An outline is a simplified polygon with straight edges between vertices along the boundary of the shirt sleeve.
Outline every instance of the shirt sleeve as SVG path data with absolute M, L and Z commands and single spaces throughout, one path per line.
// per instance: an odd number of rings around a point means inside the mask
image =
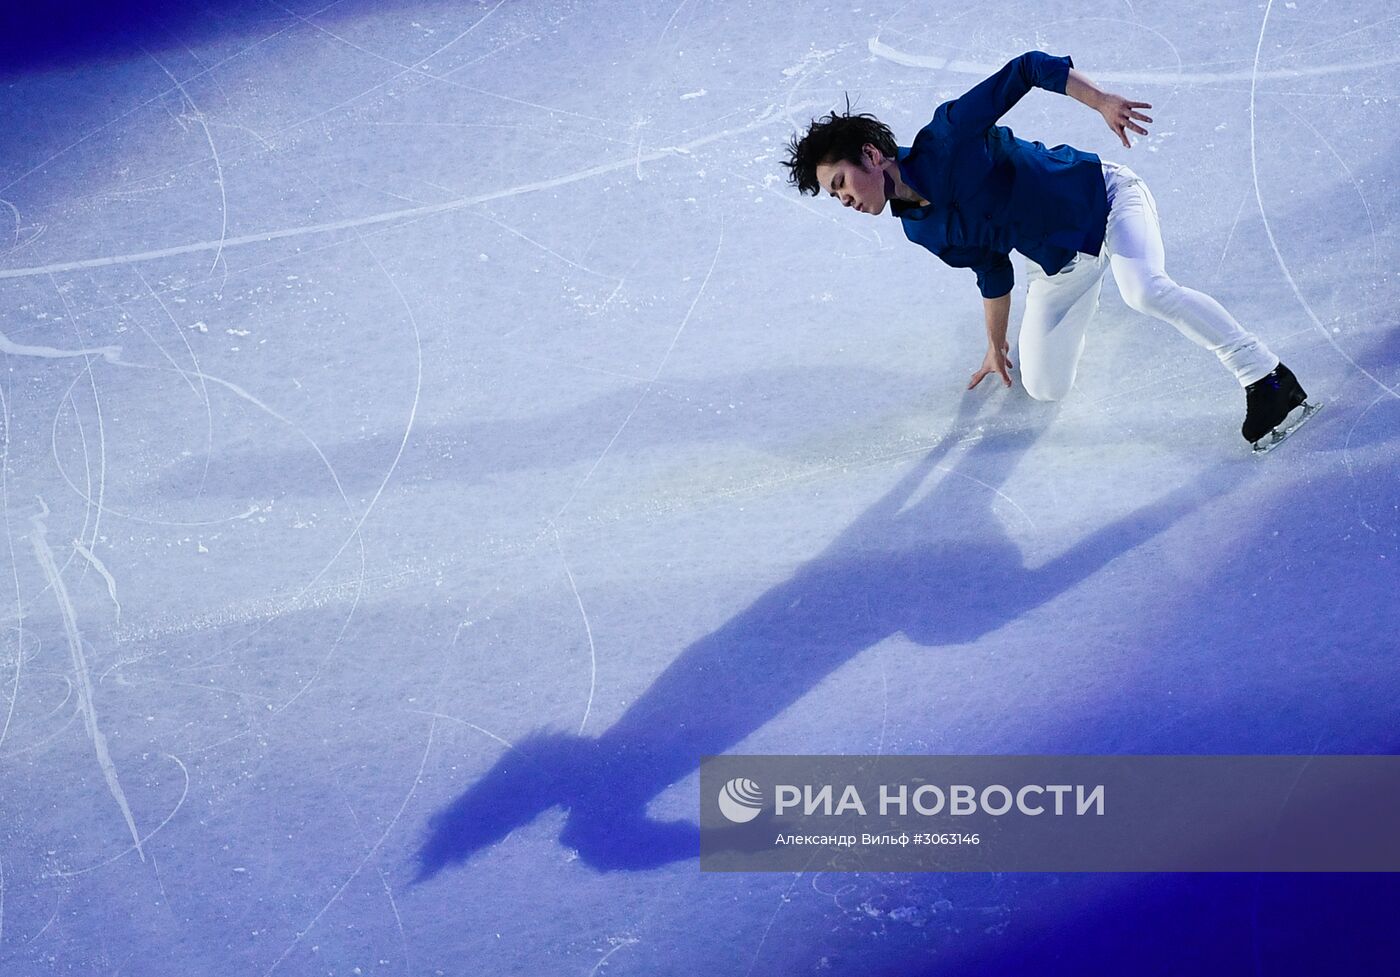
M 990 299 L 1003 297 L 1011 291 L 1015 281 L 1014 270 L 1008 254 L 983 248 L 953 247 L 939 252 L 939 258 L 952 267 L 970 268 L 975 272 L 978 288 L 983 298 Z
M 1039 51 L 1031 51 L 1011 60 L 1001 70 L 983 81 L 958 98 L 940 105 L 933 120 L 957 135 L 979 134 L 992 126 L 1034 86 L 1063 95 L 1073 63 L 1070 57 L 1055 57 Z

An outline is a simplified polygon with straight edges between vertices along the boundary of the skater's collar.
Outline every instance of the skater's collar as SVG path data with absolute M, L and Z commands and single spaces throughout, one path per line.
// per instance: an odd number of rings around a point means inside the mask
M 912 219 L 921 219 L 924 215 L 925 207 L 916 203 L 889 197 L 889 204 L 892 215 L 898 217 L 908 217 Z M 901 180 L 908 187 L 914 190 L 926 199 L 930 199 L 928 194 L 911 179 L 910 169 L 906 167 L 905 162 L 911 152 L 911 148 L 897 147 L 896 158 Z
M 892 198 L 890 198 L 889 203 L 892 215 L 899 217 L 907 216 L 916 219 L 923 216 L 922 212 L 924 208 L 911 202 L 907 202 Z

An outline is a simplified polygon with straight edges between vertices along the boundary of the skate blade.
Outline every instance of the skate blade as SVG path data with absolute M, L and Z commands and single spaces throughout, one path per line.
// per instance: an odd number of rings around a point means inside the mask
M 1304 402 L 1301 406 L 1302 410 L 1292 421 L 1283 426 L 1274 429 L 1268 436 L 1253 444 L 1253 453 L 1257 455 L 1267 454 L 1286 440 L 1325 405 L 1318 403 Z

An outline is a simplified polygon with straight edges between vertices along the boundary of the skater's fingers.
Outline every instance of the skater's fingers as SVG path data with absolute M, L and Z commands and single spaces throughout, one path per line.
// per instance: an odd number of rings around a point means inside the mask
M 1147 135 L 1147 130 L 1135 124 L 1129 123 L 1127 127 L 1133 131 L 1141 135 Z
M 983 368 L 974 373 L 967 389 L 971 390 L 978 386 L 990 371 L 985 368 Z

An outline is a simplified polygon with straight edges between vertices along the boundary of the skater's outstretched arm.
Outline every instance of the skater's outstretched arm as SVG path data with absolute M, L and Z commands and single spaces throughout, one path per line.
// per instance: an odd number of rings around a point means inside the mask
M 1133 120 L 1151 123 L 1151 118 L 1135 110 L 1142 108 L 1151 108 L 1151 104 L 1130 101 L 1122 96 L 1104 91 L 1078 69 L 1070 68 L 1065 87 L 1065 94 L 1083 103 L 1101 114 L 1109 126 L 1118 136 L 1126 148 L 1132 148 L 1125 130 L 1146 136 L 1147 131 Z
M 1056 93 L 1066 93 L 1066 72 L 1072 68 L 1072 61 L 1067 57 L 1055 57 L 1039 51 L 1030 51 L 1011 60 L 1003 68 L 956 99 L 942 104 L 935 113 L 934 121 L 945 135 L 955 138 L 962 137 L 980 138 L 987 128 L 993 125 L 1035 86 Z

